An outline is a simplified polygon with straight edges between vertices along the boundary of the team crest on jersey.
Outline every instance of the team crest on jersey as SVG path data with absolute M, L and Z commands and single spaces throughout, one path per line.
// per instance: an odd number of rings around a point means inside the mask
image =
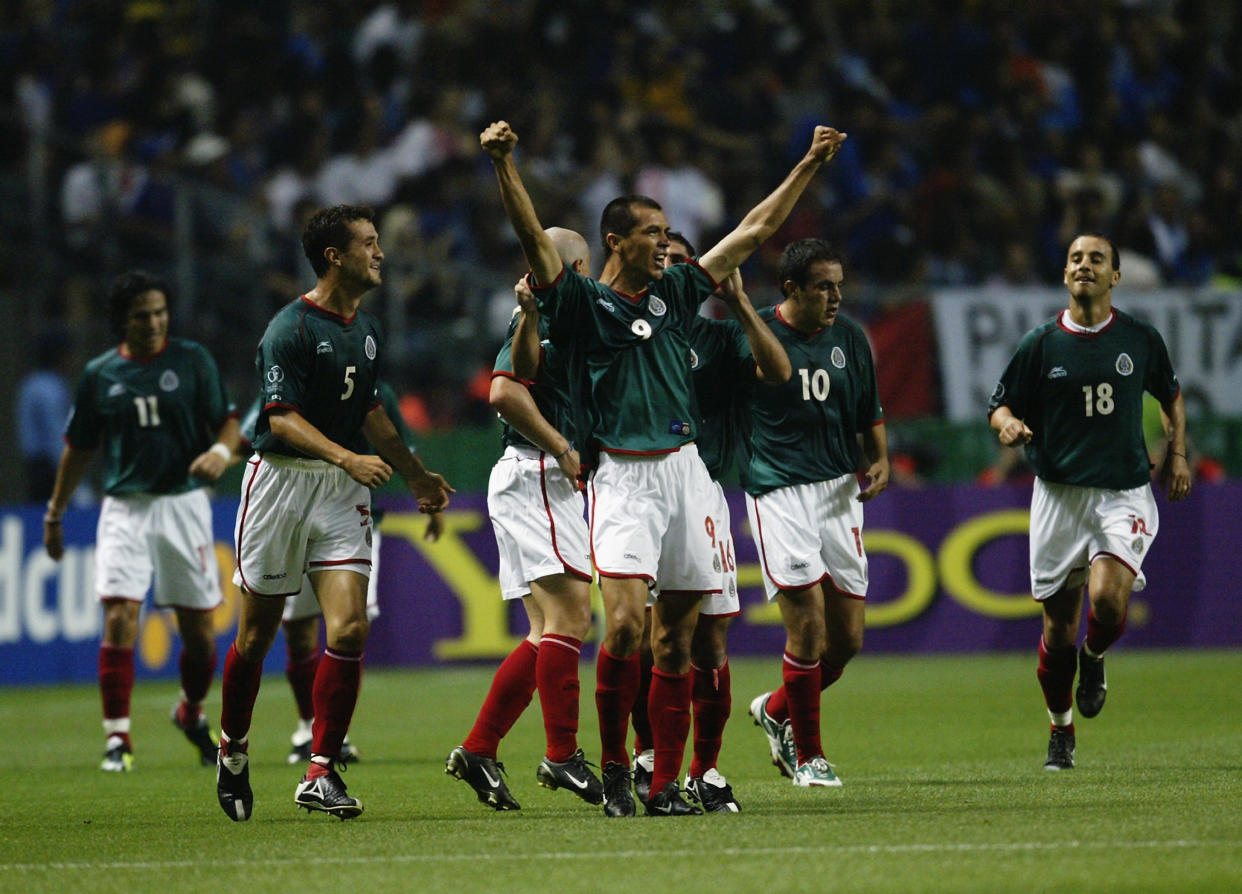
M 283 381 L 284 375 L 282 368 L 278 365 L 274 365 L 268 368 L 266 375 L 266 379 L 269 385 L 275 385 Z
M 367 335 L 365 341 L 365 351 L 366 357 L 370 360 L 374 360 L 377 352 L 376 343 L 372 335 Z
M 651 294 L 648 305 L 651 312 L 654 316 L 662 316 L 667 312 L 667 308 L 664 302 L 657 296 Z
M 1134 370 L 1134 363 L 1127 353 L 1122 352 L 1117 358 L 1115 366 L 1117 372 L 1124 376 L 1130 375 Z
M 690 352 L 690 369 L 698 369 L 700 364 L 700 359 L 695 350 L 691 347 Z
M 837 346 L 833 348 L 831 355 L 831 362 L 833 366 L 839 369 L 844 369 L 846 365 L 846 360 L 845 355 L 841 347 Z
M 176 390 L 179 385 L 179 378 L 174 370 L 165 370 L 161 375 L 158 382 L 159 386 L 162 391 L 169 392 Z

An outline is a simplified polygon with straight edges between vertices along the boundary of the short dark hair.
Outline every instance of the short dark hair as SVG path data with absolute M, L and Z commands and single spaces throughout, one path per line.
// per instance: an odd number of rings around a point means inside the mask
M 1088 237 L 1097 238 L 1107 243 L 1111 249 L 1112 262 L 1111 266 L 1114 271 L 1119 271 L 1121 264 L 1120 253 L 1114 242 L 1106 235 L 1102 233 L 1094 231 L 1089 231 L 1078 234 L 1075 238 Z
M 823 261 L 843 264 L 843 258 L 840 252 L 824 240 L 807 238 L 795 241 L 786 246 L 782 253 L 778 270 L 778 278 L 782 294 L 785 294 L 785 282 L 792 281 L 800 287 L 805 287 L 811 266 L 815 263 Z
M 605 260 L 612 254 L 606 238 L 609 233 L 627 234 L 637 226 L 638 218 L 634 210 L 639 207 L 659 211 L 663 210 L 661 205 L 652 198 L 636 194 L 629 194 L 615 198 L 609 202 L 602 213 L 600 227 L 600 236 Z
M 671 242 L 678 242 L 685 246 L 689 257 L 697 257 L 698 254 L 693 245 L 680 231 L 669 231 L 667 239 Z
M 353 236 L 349 226 L 353 222 L 363 220 L 374 223 L 375 213 L 371 207 L 363 205 L 336 205 L 317 210 L 307 223 L 302 235 L 303 250 L 317 277 L 321 277 L 330 269 L 324 253 L 329 246 L 345 250 Z
M 107 303 L 107 310 L 109 322 L 116 334 L 123 337 L 132 304 L 138 296 L 152 290 L 161 291 L 165 296 L 166 300 L 171 301 L 171 290 L 166 280 L 142 270 L 132 270 L 121 274 L 113 281 Z

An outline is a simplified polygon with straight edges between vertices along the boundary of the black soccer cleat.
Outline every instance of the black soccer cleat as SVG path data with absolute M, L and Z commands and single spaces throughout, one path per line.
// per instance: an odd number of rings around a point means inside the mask
M 560 788 L 567 789 L 590 804 L 601 804 L 604 798 L 603 785 L 591 770 L 582 750 L 578 749 L 566 762 L 553 762 L 545 756 L 537 767 L 536 776 L 538 783 L 543 787 L 554 790 Z
M 632 775 L 628 766 L 609 761 L 603 768 L 603 811 L 606 817 L 629 817 L 636 815 L 636 806 L 631 792 Z
M 1062 729 L 1054 727 L 1051 733 L 1048 749 L 1048 754 L 1044 766 L 1045 770 L 1057 771 L 1073 769 L 1075 765 L 1074 761 L 1075 747 L 1076 742 L 1074 734 Z
M 687 778 L 686 791 L 690 798 L 699 803 L 705 812 L 728 812 L 737 813 L 741 812 L 740 806 L 733 794 L 731 787 L 723 776 L 715 768 L 711 768 L 700 777 Z
M 660 792 L 650 798 L 645 804 L 647 816 L 674 816 L 699 815 L 703 813 L 702 809 L 686 802 L 681 796 L 681 790 L 678 786 L 676 781 L 669 781 Z
M 198 750 L 202 766 L 216 766 L 219 744 L 211 734 L 206 717 L 201 714 L 194 720 L 183 724 L 178 716 L 180 705 L 175 705 L 172 711 L 171 719 L 174 726 L 181 730 L 188 741 Z
M 363 812 L 363 807 L 360 801 L 347 795 L 345 783 L 330 763 L 329 772 L 312 780 L 304 776 L 295 790 L 294 803 L 310 812 L 317 811 L 325 812 L 342 820 L 355 818 Z
M 1084 645 L 1079 651 L 1079 681 L 1075 695 L 1079 713 L 1086 718 L 1092 718 L 1098 715 L 1104 706 L 1107 688 L 1103 656 L 1093 658 L 1086 653 Z
M 252 813 L 253 797 L 249 781 L 248 756 L 244 751 L 236 751 L 229 755 L 225 755 L 222 748 L 217 753 L 217 792 L 219 804 L 228 817 L 234 821 L 245 821 L 250 819 Z
M 499 811 L 520 809 L 520 805 L 510 793 L 502 777 L 504 765 L 492 759 L 471 753 L 459 745 L 451 751 L 446 760 L 445 773 L 468 783 L 475 791 L 479 801 Z
M 650 796 L 650 786 L 653 775 L 654 763 L 654 751 L 649 749 L 635 754 L 632 766 L 634 795 L 641 801 L 645 802 Z

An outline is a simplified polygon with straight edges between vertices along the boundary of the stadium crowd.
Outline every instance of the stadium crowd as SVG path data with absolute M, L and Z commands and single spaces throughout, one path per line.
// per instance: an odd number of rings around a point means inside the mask
M 39 261 L 6 265 L 49 318 L 82 334 L 101 330 L 98 297 L 120 266 L 143 266 L 171 277 L 184 297 L 177 324 L 211 348 L 239 401 L 251 397 L 253 350 L 264 320 L 311 282 L 297 240 L 310 209 L 341 201 L 373 204 L 389 262 L 376 307 L 389 333 L 392 380 L 409 389 L 406 414 L 421 427 L 487 420 L 486 377 L 512 307 L 512 281 L 524 263 L 495 200 L 493 177 L 477 150 L 477 132 L 503 108 L 522 137 L 522 173 L 546 218 L 590 234 L 608 197 L 634 190 L 659 199 L 675 226 L 700 245 L 717 240 L 802 151 L 814 122 L 831 121 L 851 134 L 832 170 L 814 185 L 781 230 L 742 270 L 751 283 L 771 283 L 780 246 L 803 236 L 825 237 L 846 249 L 859 315 L 873 318 L 940 285 L 1059 282 L 1066 238 L 1087 228 L 1111 232 L 1126 256 L 1128 284 L 1194 285 L 1242 278 L 1242 184 L 1242 18 L 1233 4 L 1196 0 L 1129 0 L 1096 4 L 918 0 L 896 3 L 737 0 L 660 3 L 605 0 L 238 2 L 25 0 L 0 11 L 0 183 L 13 202 L 0 217 L 10 252 L 40 241 Z M 77 343 L 82 358 L 102 347 Z

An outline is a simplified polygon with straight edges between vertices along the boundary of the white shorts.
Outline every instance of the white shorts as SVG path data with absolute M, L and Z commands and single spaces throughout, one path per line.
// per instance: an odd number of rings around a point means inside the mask
M 502 597 L 507 600 L 521 598 L 530 594 L 530 582 L 554 575 L 568 573 L 588 582 L 592 579 L 589 545 L 583 498 L 575 483 L 569 480 L 550 457 L 536 448 L 509 446 L 493 467 L 489 478 L 487 502 L 499 552 L 499 576 Z
M 1133 588 L 1137 592 L 1145 587 L 1146 580 L 1141 570 L 1142 562 L 1155 538 L 1159 525 L 1157 505 L 1150 484 L 1127 490 L 1114 490 L 1046 482 L 1037 478 L 1033 488 L 1030 523 L 1030 557 L 1032 594 L 1037 601 L 1043 601 L 1066 587 L 1082 586 L 1088 581 L 1090 563 L 1103 554 L 1118 560 L 1137 576 Z
M 369 489 L 350 478 L 346 471 L 320 460 L 292 458 L 270 453 L 250 458 L 243 476 L 241 498 L 235 528 L 235 542 L 238 566 L 233 581 L 256 596 L 289 597 L 300 591 L 304 572 L 322 570 L 352 570 L 369 577 L 371 571 L 372 531 Z
M 107 496 L 103 499 L 98 523 L 95 557 L 95 590 L 100 599 L 112 597 L 142 602 L 154 579 L 154 605 L 209 611 L 220 605 L 222 597 L 212 529 L 210 503 L 205 489 L 199 488 L 182 494 Z
M 732 537 L 730 513 L 723 488 L 717 481 L 711 481 L 715 492 L 716 506 L 711 515 L 713 525 L 712 538 L 721 562 L 720 592 L 705 594 L 701 599 L 700 614 L 716 616 L 736 616 L 740 611 L 737 578 L 736 554 Z
M 868 585 L 868 564 L 862 541 L 863 505 L 856 498 L 860 490 L 855 474 L 847 474 L 833 480 L 783 487 L 747 500 L 748 516 L 764 573 L 765 591 L 769 602 L 775 598 L 780 590 L 796 590 L 809 587 L 828 578 L 839 592 L 860 599 L 865 598 Z
M 288 622 L 322 615 L 322 609 L 315 594 L 308 575 L 303 575 L 301 588 L 296 595 L 285 600 L 282 621 Z M 375 526 L 372 531 L 372 558 L 371 571 L 368 582 L 366 607 L 368 620 L 373 620 L 379 616 L 378 593 L 379 564 L 381 549 L 381 533 Z
M 673 453 L 654 455 L 601 454 L 599 465 L 591 480 L 591 544 L 595 565 L 602 577 L 643 578 L 666 593 L 719 593 L 723 567 L 710 531 L 713 527 L 718 495 L 694 444 L 690 444 Z

